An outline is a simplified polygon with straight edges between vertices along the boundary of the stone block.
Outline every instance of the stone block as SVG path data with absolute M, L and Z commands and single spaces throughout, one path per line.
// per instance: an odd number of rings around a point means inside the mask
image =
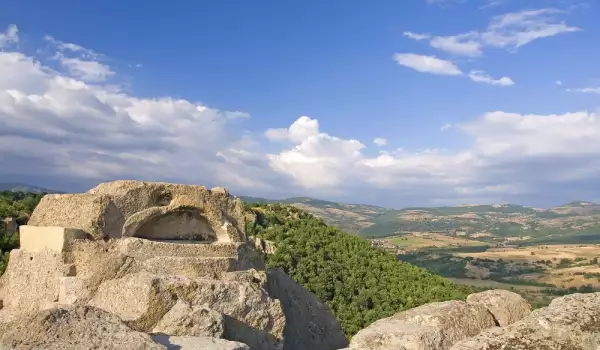
M 20 248 L 25 251 L 36 252 L 47 250 L 57 252 L 63 252 L 67 250 L 71 241 L 77 239 L 86 239 L 86 234 L 83 230 L 60 227 L 46 226 L 38 226 L 24 225 L 19 228 L 20 234 Z

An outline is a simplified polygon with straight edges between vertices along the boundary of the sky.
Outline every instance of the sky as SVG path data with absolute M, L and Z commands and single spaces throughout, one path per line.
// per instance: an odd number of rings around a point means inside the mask
M 0 13 L 0 181 L 21 182 L 64 191 L 85 191 L 101 182 L 119 179 L 174 182 L 227 187 L 233 194 L 277 198 L 299 196 L 393 207 L 496 203 L 516 203 L 546 208 L 575 200 L 600 201 L 600 24 L 597 20 L 600 4 L 593 0 L 394 0 L 212 1 L 146 2 L 64 0 L 59 2 L 24 0 L 3 2 Z

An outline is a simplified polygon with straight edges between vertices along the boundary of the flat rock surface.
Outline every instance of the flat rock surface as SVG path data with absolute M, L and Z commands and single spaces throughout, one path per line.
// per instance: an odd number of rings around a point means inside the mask
M 152 337 L 154 341 L 164 346 L 169 350 L 245 350 L 250 350 L 250 347 L 243 343 L 208 337 L 171 336 L 165 335 L 153 335 Z

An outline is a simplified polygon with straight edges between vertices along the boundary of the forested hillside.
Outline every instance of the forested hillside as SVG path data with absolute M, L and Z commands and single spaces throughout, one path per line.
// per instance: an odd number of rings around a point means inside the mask
M 466 287 L 454 285 L 446 279 L 414 266 L 397 260 L 394 256 L 382 250 L 372 247 L 369 241 L 327 225 L 321 219 L 294 207 L 275 204 L 246 204 L 247 210 L 255 214 L 256 220 L 248 223 L 247 230 L 248 234 L 274 241 L 277 247 L 276 253 L 267 257 L 267 267 L 282 268 L 287 274 L 329 306 L 342 325 L 347 335 L 351 336 L 375 320 L 389 316 L 399 311 L 430 302 L 464 298 L 471 291 Z
M 1 220 L 7 217 L 12 217 L 16 218 L 19 224 L 25 224 L 33 210 L 43 195 L 43 193 L 30 193 L 6 191 L 0 191 L 0 220 Z M 0 223 L 0 275 L 4 272 L 8 259 L 9 251 L 17 247 L 18 245 L 18 235 L 8 236 L 4 230 L 4 225 Z

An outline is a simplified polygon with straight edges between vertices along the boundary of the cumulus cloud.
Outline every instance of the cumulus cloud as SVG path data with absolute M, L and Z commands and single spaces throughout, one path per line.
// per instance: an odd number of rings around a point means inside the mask
M 596 114 L 588 112 L 569 113 L 560 115 L 524 115 L 499 111 L 485 114 L 472 122 L 456 125 L 455 128 L 473 141 L 473 147 L 453 152 L 435 149 L 416 151 L 397 150 L 370 157 L 363 152 L 364 145 L 356 140 L 344 140 L 322 132 L 308 137 L 291 148 L 280 153 L 269 155 L 273 170 L 289 176 L 295 183 L 308 189 L 320 188 L 324 190 L 333 188 L 351 190 L 357 187 L 369 188 L 376 192 L 386 190 L 413 196 L 426 193 L 430 196 L 448 201 L 461 201 L 467 198 L 512 198 L 549 190 L 546 186 L 589 180 L 600 174 L 600 162 L 597 157 L 600 153 L 600 122 Z
M 446 60 L 440 59 L 434 56 L 419 55 L 412 53 L 396 53 L 394 56 L 394 60 L 400 65 L 422 72 L 440 75 L 462 75 L 463 73 L 453 62 Z
M 375 138 L 373 141 L 374 144 L 381 147 L 387 145 L 387 140 L 384 138 Z
M 119 178 L 172 181 L 229 187 L 234 193 L 278 197 L 303 195 L 357 202 L 368 201 L 385 205 L 457 204 L 463 202 L 521 201 L 525 198 L 547 198 L 549 192 L 561 199 L 589 198 L 590 193 L 598 193 L 600 173 L 600 122 L 597 114 L 585 111 L 555 115 L 525 115 L 500 111 L 487 113 L 467 123 L 455 124 L 447 132 L 460 134 L 469 146 L 452 150 L 436 149 L 379 151 L 375 156 L 359 138 L 341 137 L 322 129 L 317 119 L 303 115 L 290 124 L 276 125 L 263 132 L 269 144 L 261 136 L 245 132 L 243 123 L 251 116 L 244 112 L 227 110 L 180 98 L 142 98 L 99 82 L 91 84 L 76 76 L 49 68 L 42 59 L 14 51 L 0 52 L 0 164 L 0 179 L 25 181 L 37 179 L 48 188 L 61 184 L 67 189 L 82 190 L 99 182 Z M 73 45 L 69 50 L 75 50 L 82 57 L 83 50 Z
M 513 50 L 539 39 L 555 36 L 559 34 L 580 31 L 578 27 L 568 25 L 556 17 L 566 14 L 567 12 L 551 8 L 519 11 L 494 16 L 490 21 L 486 29 L 481 31 L 474 30 L 464 33 L 448 36 L 433 36 L 429 34 L 422 34 L 418 37 L 407 35 L 408 38 L 422 40 L 430 37 L 429 43 L 431 47 L 453 54 L 474 57 L 481 56 L 485 47 L 503 48 Z
M 302 116 L 295 121 L 289 128 L 269 129 L 265 133 L 266 137 L 271 140 L 286 140 L 294 142 L 299 142 L 311 136 L 319 134 L 319 125 L 318 121 L 310 118 L 306 116 Z
M 248 117 L 248 113 L 221 110 L 191 101 L 167 97 L 157 98 L 139 98 L 118 90 L 114 86 L 90 85 L 79 77 L 61 73 L 51 69 L 38 60 L 18 52 L 0 52 L 0 161 L 8 166 L 2 168 L 4 179 L 11 174 L 17 178 L 46 174 L 47 178 L 75 178 L 92 184 L 101 180 L 119 178 L 176 179 L 187 182 L 219 183 L 219 179 L 228 177 L 221 172 L 227 164 L 221 156 L 243 147 L 250 153 L 252 149 L 244 139 L 241 131 L 235 125 Z M 235 177 L 229 176 L 228 185 L 243 189 L 245 185 L 271 187 L 259 180 L 247 180 L 243 171 L 246 167 L 239 167 L 240 173 Z M 248 174 L 253 174 L 252 166 L 248 165 Z

